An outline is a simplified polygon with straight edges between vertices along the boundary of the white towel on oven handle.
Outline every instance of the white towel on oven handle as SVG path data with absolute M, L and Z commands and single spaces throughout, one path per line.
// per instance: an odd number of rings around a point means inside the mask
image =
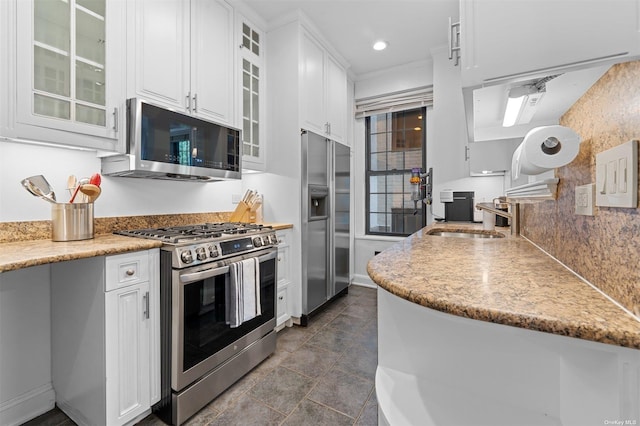
M 244 322 L 252 319 L 261 314 L 260 285 L 260 275 L 259 262 L 257 258 L 252 258 L 237 262 L 231 263 L 229 266 L 230 279 L 226 282 L 226 322 L 232 328 L 238 327 Z
M 250 258 L 242 261 L 242 278 L 243 298 L 242 302 L 243 308 L 242 322 L 250 320 L 261 314 L 260 297 L 260 271 L 258 258 Z

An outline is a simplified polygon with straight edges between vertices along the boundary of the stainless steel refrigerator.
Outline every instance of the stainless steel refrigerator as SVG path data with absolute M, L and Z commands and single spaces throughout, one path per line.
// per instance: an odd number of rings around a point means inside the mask
M 320 308 L 327 302 L 341 293 L 348 291 L 349 279 L 350 251 L 350 148 L 303 129 L 301 138 L 302 148 L 302 191 L 301 228 L 302 246 L 302 313 L 301 324 L 306 325 L 308 316 Z

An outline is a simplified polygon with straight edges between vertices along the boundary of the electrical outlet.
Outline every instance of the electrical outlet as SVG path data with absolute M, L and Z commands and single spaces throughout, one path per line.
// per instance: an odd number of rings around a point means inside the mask
M 595 184 L 586 184 L 588 185 L 575 186 L 575 214 L 581 215 L 594 216 Z

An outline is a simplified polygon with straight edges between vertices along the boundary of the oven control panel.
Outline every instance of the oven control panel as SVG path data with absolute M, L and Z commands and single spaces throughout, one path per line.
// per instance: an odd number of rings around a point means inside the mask
M 250 252 L 277 245 L 277 238 L 275 233 L 265 233 L 257 236 L 234 238 L 234 239 L 215 242 L 205 242 L 182 246 L 175 247 L 174 266 L 179 268 L 189 266 L 193 266 L 222 259 L 231 256 Z

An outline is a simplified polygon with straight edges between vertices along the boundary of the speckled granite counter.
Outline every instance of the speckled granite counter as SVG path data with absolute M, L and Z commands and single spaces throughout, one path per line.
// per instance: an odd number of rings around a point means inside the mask
M 98 256 L 115 254 L 132 251 L 143 250 L 159 247 L 163 244 L 157 241 L 128 237 L 110 234 L 104 234 L 88 240 L 64 242 L 54 242 L 50 240 L 41 240 L 23 241 L 0 244 L 0 272 L 15 270 L 32 266 Z
M 49 239 L 36 239 L 26 240 L 17 238 L 12 241 L 0 243 L 0 272 L 10 271 L 33 266 L 97 256 L 108 255 L 153 248 L 162 246 L 162 242 L 144 239 L 128 237 L 107 233 L 96 235 L 94 239 L 66 242 L 54 242 Z M 6 227 L 15 231 L 23 228 L 30 230 L 34 229 L 29 222 L 19 222 L 20 226 L 11 225 Z M 276 230 L 292 228 L 292 224 L 280 223 L 265 223 L 265 226 L 270 226 Z M 120 229 L 128 229 L 129 221 L 119 221 Z M 34 226 L 38 230 L 48 227 Z M 155 225 L 155 227 L 164 226 L 173 226 L 171 225 Z M 44 235 L 50 235 L 50 226 L 48 230 L 49 234 Z
M 377 255 L 368 264 L 368 274 L 380 287 L 411 302 L 446 313 L 474 319 L 632 348 L 640 349 L 640 322 L 546 254 L 522 237 L 511 237 L 507 227 L 504 238 L 488 239 L 457 238 L 426 235 L 429 230 L 437 228 L 482 228 L 478 225 L 436 224 L 421 230 Z

